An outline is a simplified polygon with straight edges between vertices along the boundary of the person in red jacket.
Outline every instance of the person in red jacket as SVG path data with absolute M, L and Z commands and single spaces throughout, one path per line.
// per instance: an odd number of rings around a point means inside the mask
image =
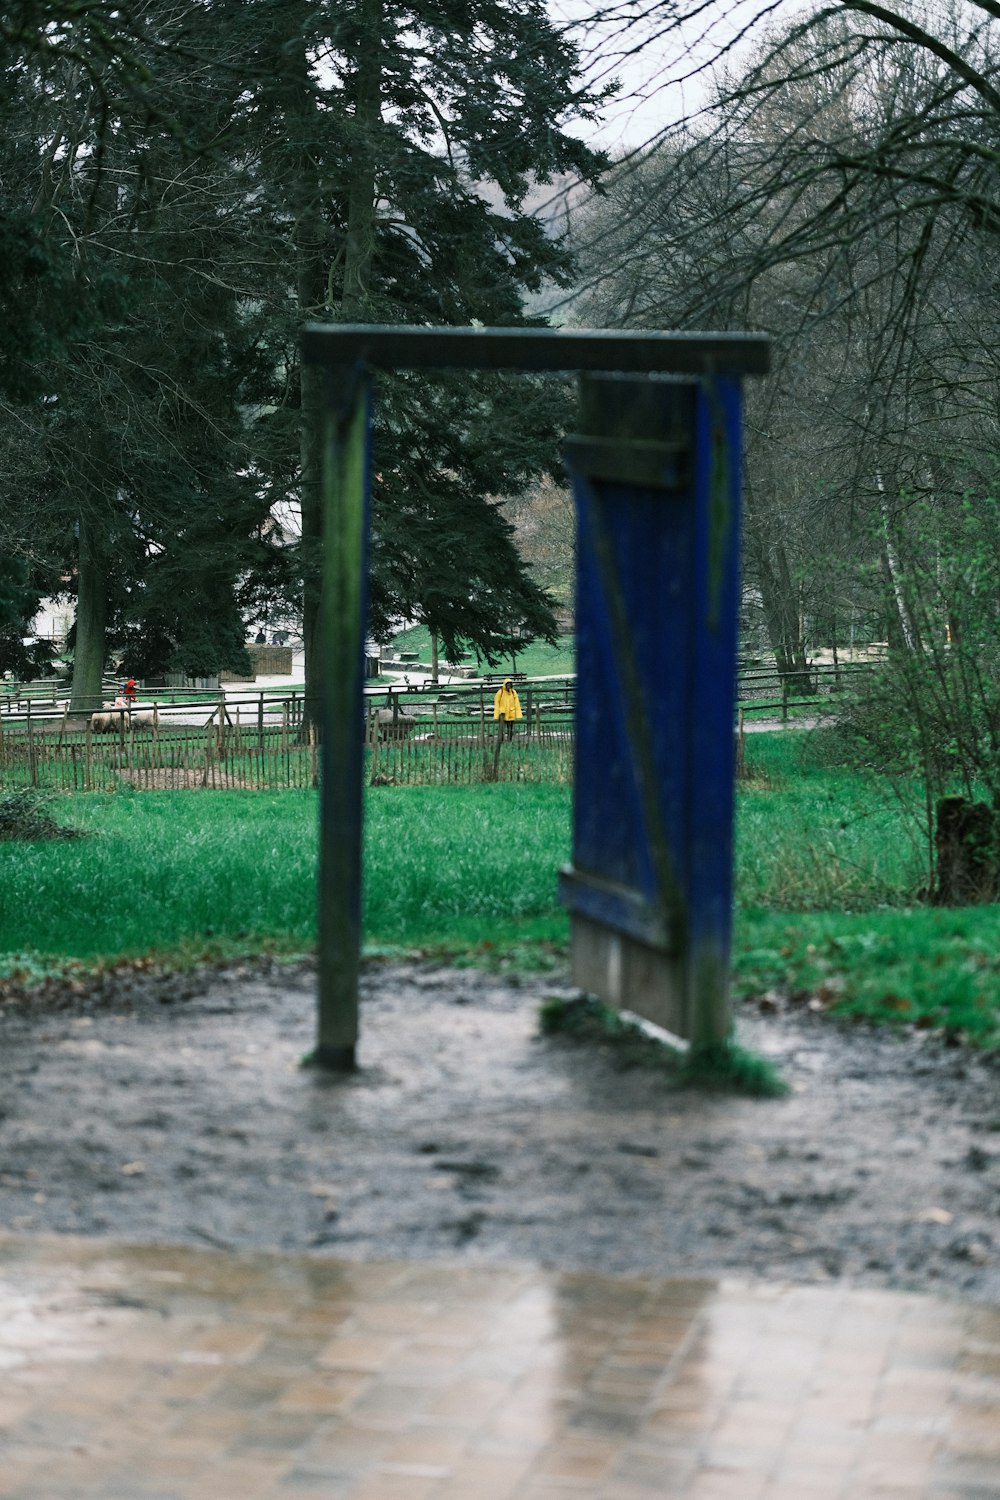
M 128 707 L 131 708 L 135 702 L 136 694 L 136 682 L 133 677 L 129 677 L 126 682 L 124 692 L 125 699 Z

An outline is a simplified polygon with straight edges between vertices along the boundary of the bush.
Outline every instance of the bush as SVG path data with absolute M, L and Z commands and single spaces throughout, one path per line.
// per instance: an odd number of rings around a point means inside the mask
M 996 885 L 943 867 L 955 850 L 955 838 L 941 836 L 939 808 L 953 815 L 957 798 L 971 809 L 978 801 L 976 849 L 983 847 L 982 813 L 994 820 L 1000 811 L 1000 618 L 995 583 L 1000 570 L 1000 508 L 994 499 L 966 499 L 956 511 L 914 502 L 897 521 L 890 546 L 884 549 L 886 608 L 895 621 L 887 658 L 862 679 L 860 688 L 843 702 L 838 718 L 840 729 L 855 758 L 897 778 L 916 779 L 923 787 L 923 827 L 928 875 L 925 895 L 946 904 L 957 889 L 966 901 L 978 886 L 980 899 L 997 900 Z M 991 831 L 987 844 L 999 842 Z
M 0 841 L 29 841 L 51 839 L 64 839 L 82 836 L 81 830 L 60 825 L 45 809 L 52 797 L 31 788 L 22 788 L 0 796 Z

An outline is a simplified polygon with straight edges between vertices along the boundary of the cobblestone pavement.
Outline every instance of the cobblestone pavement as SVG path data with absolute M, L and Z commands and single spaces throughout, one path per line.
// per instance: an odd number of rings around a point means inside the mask
M 529 1268 L 393 1262 L 361 1263 L 295 1255 L 240 1254 L 45 1236 L 0 1238 L 0 1495 L 5 1500 L 242 1500 L 321 1495 L 327 1500 L 739 1500 L 906 1497 L 978 1500 L 1000 1497 L 1000 1308 L 915 1295 L 718 1280 L 548 1272 Z

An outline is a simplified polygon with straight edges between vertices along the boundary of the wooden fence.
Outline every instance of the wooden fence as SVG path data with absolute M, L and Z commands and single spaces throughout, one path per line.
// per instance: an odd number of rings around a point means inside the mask
M 122 713 L 112 733 L 97 733 L 90 723 L 76 724 L 65 715 L 43 718 L 37 713 L 14 724 L 0 722 L 0 789 L 30 786 L 64 791 L 223 788 L 274 790 L 318 786 L 319 755 L 315 732 L 302 729 L 301 697 L 293 704 L 287 699 L 214 709 L 205 723 L 185 723 L 191 704 L 158 709 L 158 724 L 134 724 Z M 365 738 L 369 781 L 374 785 L 463 783 L 510 780 L 567 782 L 572 779 L 573 738 L 571 713 L 533 713 L 531 728 L 521 721 L 510 737 L 484 713 L 434 703 L 398 712 L 372 706 L 358 731 Z
M 15 726 L 0 725 L 0 787 L 33 786 L 60 790 L 105 791 L 126 785 L 137 789 L 216 788 L 270 789 L 315 786 L 318 775 L 316 737 L 300 734 L 285 703 L 279 716 L 260 722 L 255 714 L 245 718 L 238 707 L 220 721 L 216 712 L 204 725 L 186 723 L 161 711 L 158 725 L 132 726 L 123 714 L 113 733 L 96 733 L 89 723 L 83 726 L 34 719 Z
M 156 712 L 158 723 L 138 724 L 122 713 L 113 733 L 97 733 L 89 722 L 71 720 L 64 702 L 34 694 L 8 701 L 0 715 L 0 790 L 25 785 L 65 790 L 236 788 L 270 790 L 317 786 L 319 758 L 315 735 L 304 729 L 303 698 L 300 691 L 227 700 L 216 692 L 160 695 L 137 705 L 137 713 Z M 494 682 L 487 680 L 445 686 L 393 684 L 367 691 L 365 720 L 358 727 L 365 740 L 369 783 L 376 785 L 529 781 L 570 782 L 573 774 L 575 679 L 569 677 L 517 681 L 524 714 L 510 736 L 492 720 Z M 782 678 L 776 671 L 758 668 L 741 671 L 738 692 L 739 721 L 754 713 L 787 721 L 800 710 L 813 714 L 849 685 L 854 669 L 841 666 Z

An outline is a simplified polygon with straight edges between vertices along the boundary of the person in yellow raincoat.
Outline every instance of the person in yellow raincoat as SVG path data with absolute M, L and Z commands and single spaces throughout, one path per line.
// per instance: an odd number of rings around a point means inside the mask
M 494 699 L 494 720 L 506 720 L 506 737 L 511 738 L 513 734 L 513 723 L 523 717 L 519 697 L 509 677 L 504 679 L 503 683 L 496 693 Z

